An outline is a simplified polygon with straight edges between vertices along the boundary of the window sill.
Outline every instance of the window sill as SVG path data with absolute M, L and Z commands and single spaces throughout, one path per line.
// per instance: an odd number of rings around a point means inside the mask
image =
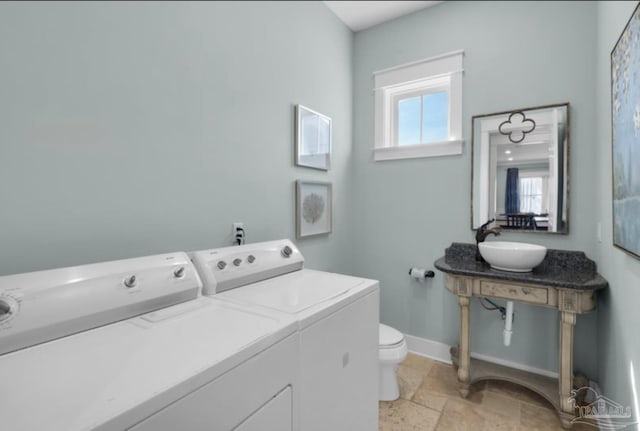
M 455 155 L 462 154 L 463 139 L 450 141 L 394 147 L 382 147 L 374 149 L 374 161 L 380 161 L 417 158 Z

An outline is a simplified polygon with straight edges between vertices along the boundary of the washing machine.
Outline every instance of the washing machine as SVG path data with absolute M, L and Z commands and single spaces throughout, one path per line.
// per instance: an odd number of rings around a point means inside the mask
M 0 429 L 13 431 L 146 430 L 292 431 L 296 420 L 293 405 L 294 390 L 297 383 L 297 357 L 299 346 L 296 320 L 287 316 L 276 316 L 200 295 L 202 282 L 185 252 L 167 254 L 0 277 Z
M 299 337 L 299 385 L 294 397 L 294 404 L 299 414 L 299 426 L 302 431 L 372 431 L 378 429 L 378 371 L 379 281 L 304 268 L 304 258 L 298 248 L 289 240 L 278 240 L 189 253 L 203 281 L 204 294 L 232 304 L 266 312 L 273 316 L 291 316 L 297 321 Z

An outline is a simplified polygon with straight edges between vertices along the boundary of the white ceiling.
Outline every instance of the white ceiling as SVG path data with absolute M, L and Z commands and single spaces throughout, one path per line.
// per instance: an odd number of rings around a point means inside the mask
M 415 12 L 421 9 L 435 5 L 443 1 L 323 1 L 352 31 L 356 32 L 392 19 Z

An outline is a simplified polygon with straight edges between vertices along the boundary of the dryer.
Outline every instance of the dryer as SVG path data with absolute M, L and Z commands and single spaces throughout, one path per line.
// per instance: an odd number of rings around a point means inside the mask
M 145 430 L 222 430 L 252 431 L 259 430 L 291 431 L 296 420 L 292 405 L 297 376 L 298 337 L 296 319 L 283 315 L 278 316 L 200 295 L 201 281 L 188 256 L 180 252 L 161 255 L 0 277 L 0 415 L 3 429 L 14 431 Z
M 296 319 L 299 333 L 299 386 L 294 396 L 295 407 L 299 413 L 299 428 L 304 431 L 378 430 L 378 373 L 379 281 L 304 268 L 304 259 L 298 248 L 289 240 L 279 240 L 189 253 L 204 283 L 204 294 L 232 304 L 248 307 L 275 316 L 290 316 Z

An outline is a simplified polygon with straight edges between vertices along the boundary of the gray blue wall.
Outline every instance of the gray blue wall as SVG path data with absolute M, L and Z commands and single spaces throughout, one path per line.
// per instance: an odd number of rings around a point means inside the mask
M 593 201 L 595 154 L 595 65 L 594 60 L 596 4 L 591 2 L 458 2 L 444 3 L 358 33 L 355 37 L 354 92 L 355 255 L 354 268 L 356 273 L 381 280 L 381 320 L 409 334 L 450 344 L 458 343 L 458 308 L 456 300 L 444 287 L 441 272 L 425 286 L 411 281 L 406 274 L 410 266 L 432 266 L 452 241 L 473 242 L 470 226 L 470 151 L 471 117 L 475 115 L 555 103 L 571 102 L 571 137 L 570 234 L 566 236 L 503 233 L 502 239 L 540 243 L 552 248 L 584 250 L 591 259 L 595 257 L 595 227 L 593 216 L 597 204 Z M 373 71 L 425 58 L 464 48 L 463 132 L 466 141 L 463 154 L 459 156 L 380 162 L 373 162 Z M 474 301 L 472 308 L 472 347 L 474 351 L 548 370 L 557 370 L 558 312 L 517 304 L 513 340 L 510 348 L 502 346 L 502 323 L 497 313 L 484 312 Z M 578 318 L 575 358 L 576 368 L 593 376 L 597 374 L 595 333 L 597 329 L 596 314 Z
M 249 242 L 294 236 L 294 182 L 297 178 L 334 182 L 334 230 L 331 236 L 297 242 L 314 268 L 348 271 L 351 267 L 350 197 L 352 118 L 352 33 L 320 2 L 2 2 L 0 12 L 0 274 L 5 274 L 180 250 L 190 250 L 232 245 L 231 222 L 244 221 Z M 299 102 L 333 118 L 333 169 L 328 173 L 293 166 L 293 106 Z
M 603 243 L 597 243 L 596 254 L 600 272 L 609 280 L 610 288 L 600 297 L 598 334 L 600 348 L 598 357 L 600 383 L 605 394 L 624 406 L 632 407 L 636 420 L 640 419 L 640 404 L 638 398 L 640 394 L 640 337 L 638 333 L 640 326 L 640 261 L 612 246 L 611 100 L 610 54 L 638 2 L 617 2 L 603 1 L 598 3 L 598 31 L 596 57 L 597 80 L 596 85 L 597 126 L 596 167 L 597 180 L 596 199 L 596 219 L 602 223 Z

